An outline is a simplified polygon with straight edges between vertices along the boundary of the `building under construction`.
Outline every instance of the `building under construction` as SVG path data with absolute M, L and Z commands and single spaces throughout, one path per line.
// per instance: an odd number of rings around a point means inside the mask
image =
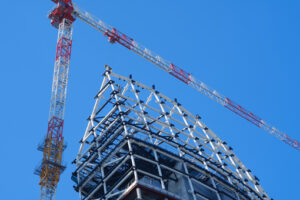
M 107 66 L 101 87 L 95 98 L 96 100 L 92 113 L 88 119 L 88 125 L 82 139 L 78 155 L 74 161 L 76 168 L 72 175 L 72 179 L 75 183 L 74 187 L 82 200 L 92 199 L 153 200 L 237 200 L 258 199 L 270 199 L 261 186 L 257 177 L 253 176 L 251 172 L 234 154 L 231 147 L 225 142 L 220 139 L 202 122 L 200 116 L 195 116 L 185 109 L 176 99 L 172 100 L 156 90 L 154 86 L 148 87 L 132 79 L 121 76 L 112 72 L 111 68 Z
M 96 97 L 96 103 L 89 119 L 89 123 L 81 143 L 79 153 L 74 162 L 77 168 L 72 177 L 76 184 L 75 188 L 79 193 L 81 199 L 194 199 L 215 199 L 219 200 L 236 199 L 270 199 L 261 187 L 256 177 L 252 175 L 250 170 L 245 167 L 233 153 L 231 148 L 202 123 L 199 116 L 195 116 L 186 110 L 175 100 L 171 100 L 157 91 L 154 87 L 150 88 L 129 78 L 115 74 L 107 67 L 100 90 Z M 300 151 L 300 143 L 231 99 L 205 84 L 179 66 L 157 54 L 139 43 L 133 38 L 101 20 L 75 4 L 70 0 L 50 0 L 56 4 L 48 16 L 52 25 L 58 29 L 58 34 L 47 133 L 37 150 L 43 151 L 43 158 L 41 163 L 34 173 L 40 176 L 39 184 L 41 189 L 40 200 L 54 200 L 61 173 L 65 170 L 62 160 L 62 153 L 65 148 L 63 131 L 66 100 L 73 36 L 73 25 L 76 20 L 80 20 L 107 37 L 110 43 L 121 45 L 154 65 L 217 103 L 294 148 Z

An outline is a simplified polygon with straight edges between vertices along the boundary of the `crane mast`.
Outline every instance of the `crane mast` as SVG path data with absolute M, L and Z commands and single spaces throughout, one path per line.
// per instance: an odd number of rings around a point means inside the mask
M 40 168 L 38 168 L 36 172 L 40 177 L 41 192 L 40 197 L 41 200 L 50 200 L 55 199 L 56 188 L 59 181 L 60 175 L 65 168 L 62 164 L 62 153 L 65 147 L 63 134 L 64 116 L 67 88 L 71 52 L 72 42 L 73 21 L 76 19 L 71 16 L 73 9 L 71 1 L 54 1 L 58 6 L 50 13 L 49 17 L 52 21 L 51 24 L 58 29 L 58 36 L 54 70 L 50 107 L 48 127 L 46 137 L 38 149 L 43 151 L 43 159 Z
M 189 73 L 169 61 L 164 59 L 157 54 L 142 45 L 138 43 L 130 37 L 119 31 L 115 28 L 105 23 L 101 20 L 97 18 L 80 8 L 74 3 L 74 8 L 73 15 L 79 19 L 85 22 L 92 27 L 103 33 L 104 35 L 108 37 L 109 42 L 114 43 L 118 43 L 142 57 L 149 61 L 161 69 L 180 80 L 191 87 L 195 89 L 226 108 L 260 128 L 281 140 L 282 141 L 287 144 L 300 151 L 300 143 L 266 122 L 263 119 L 244 108 L 229 98 L 217 92 L 216 90 L 209 87 L 203 82 L 198 80 Z

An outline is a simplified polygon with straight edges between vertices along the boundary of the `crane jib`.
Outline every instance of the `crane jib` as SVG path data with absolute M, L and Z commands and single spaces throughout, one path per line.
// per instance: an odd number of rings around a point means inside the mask
M 153 63 L 157 66 L 170 74 L 180 80 L 212 99 L 243 118 L 249 121 L 255 125 L 270 133 L 283 141 L 283 134 L 279 131 L 273 131 L 275 128 L 269 125 L 265 122 L 259 117 L 251 112 L 243 108 L 243 107 L 222 95 L 218 94 L 215 90 L 207 87 L 203 82 L 195 80 L 191 75 L 183 70 L 172 63 L 164 59 L 157 54 L 151 51 L 147 48 L 133 40 L 133 39 L 122 33 L 116 29 L 105 23 L 101 20 L 80 8 L 73 3 L 74 9 L 73 15 L 77 17 L 86 23 L 99 31 L 104 33 L 104 35 L 108 37 L 110 42 L 114 43 L 118 43 L 142 57 Z M 293 144 L 299 144 L 296 140 L 290 138 L 285 141 L 293 141 Z M 289 144 L 295 148 L 295 145 L 293 145 L 289 142 L 284 142 Z
M 300 150 L 300 143 L 297 141 L 289 137 L 289 136 L 285 134 L 283 135 L 284 139 L 283 141 L 288 144 L 299 150 Z
M 116 29 L 105 23 L 101 20 L 85 11 L 77 6 L 78 5 L 73 4 L 74 8 L 73 14 L 84 22 L 101 32 L 108 37 L 110 43 L 118 43 L 142 57 L 151 62 L 157 66 L 170 74 L 188 85 L 222 105 L 233 112 L 257 126 L 268 132 L 296 149 L 300 150 L 299 142 L 289 137 L 287 138 L 279 131 L 276 128 L 269 125 L 259 117 L 228 98 L 220 94 L 215 90 L 208 87 L 202 82 L 197 80 L 188 73 L 182 69 L 170 62 L 164 59 L 157 54 L 149 50 L 149 49 L 138 43 L 131 38 Z
M 108 37 L 109 41 L 109 42 L 113 43 L 117 42 L 125 47 L 129 49 L 132 49 L 133 47 L 133 39 L 127 36 L 114 28 L 112 30 L 108 30 L 103 34 Z
M 262 124 L 262 119 L 259 117 L 250 112 L 241 106 L 234 102 L 228 98 L 225 98 L 225 100 L 226 104 L 224 106 L 235 113 L 249 121 L 255 125 L 259 127 L 260 127 L 264 124 Z
M 182 69 L 178 67 L 171 63 L 170 66 L 170 71 L 169 73 L 180 80 L 187 84 L 189 84 L 190 80 L 191 82 L 191 77 L 189 73 L 186 72 Z

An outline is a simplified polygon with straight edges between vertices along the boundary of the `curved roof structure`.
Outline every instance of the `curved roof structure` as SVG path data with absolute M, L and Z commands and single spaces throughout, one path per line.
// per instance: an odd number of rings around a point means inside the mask
M 152 195 L 150 199 L 156 195 L 165 195 L 164 198 L 171 199 L 216 199 L 220 200 L 235 199 L 270 199 L 259 183 L 258 179 L 251 172 L 238 158 L 233 152 L 231 148 L 203 123 L 198 115 L 195 116 L 175 100 L 170 99 L 156 90 L 154 86 L 149 87 L 132 79 L 113 73 L 110 67 L 106 66 L 104 77 L 101 87 L 96 96 L 96 103 L 90 116 L 88 125 L 81 142 L 79 152 L 75 161 L 77 168 L 72 177 L 76 184 L 75 188 L 79 193 L 81 199 L 133 199 L 135 194 L 137 198 L 148 199 L 142 195 Z M 131 192 L 136 188 L 136 193 Z

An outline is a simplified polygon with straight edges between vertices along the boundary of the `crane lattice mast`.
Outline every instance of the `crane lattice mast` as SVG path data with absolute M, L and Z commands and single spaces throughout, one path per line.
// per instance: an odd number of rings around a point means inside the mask
M 45 139 L 38 149 L 43 151 L 43 158 L 41 166 L 35 172 L 40 175 L 40 183 L 41 189 L 40 200 L 50 200 L 55 199 L 56 188 L 59 181 L 60 175 L 65 168 L 62 164 L 62 153 L 65 147 L 63 140 L 64 140 L 63 135 L 64 115 L 66 99 L 67 87 L 71 53 L 72 39 L 73 22 L 75 19 L 72 15 L 73 8 L 71 0 L 66 0 L 61 2 L 53 0 L 58 6 L 50 13 L 49 18 L 52 19 L 51 24 L 58 29 L 58 36 L 54 70 L 52 90 L 48 126 L 47 134 Z

